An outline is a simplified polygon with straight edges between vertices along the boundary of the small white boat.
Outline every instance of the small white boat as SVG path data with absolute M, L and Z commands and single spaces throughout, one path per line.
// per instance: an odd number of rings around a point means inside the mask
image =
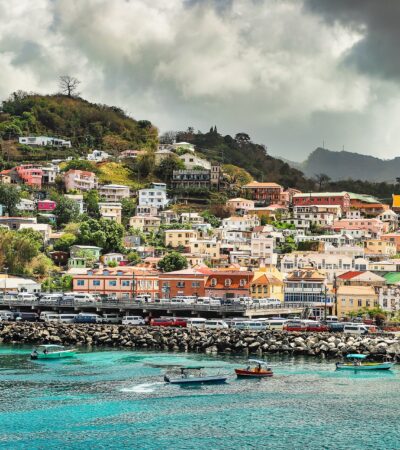
M 224 376 L 218 375 L 213 376 L 209 376 L 203 375 L 202 370 L 205 367 L 183 367 L 179 370 L 181 371 L 181 376 L 176 378 L 170 378 L 166 373 L 164 376 L 164 382 L 171 384 L 183 385 L 204 384 L 218 384 L 225 383 L 228 377 Z M 198 376 L 194 376 L 190 374 L 190 371 L 198 371 Z
M 336 362 L 336 370 L 345 370 L 360 371 L 383 370 L 389 370 L 393 367 L 394 363 L 390 361 L 385 361 L 381 363 L 377 362 L 368 362 L 364 360 L 368 357 L 362 354 L 348 354 L 346 357 L 348 361 L 342 362 Z

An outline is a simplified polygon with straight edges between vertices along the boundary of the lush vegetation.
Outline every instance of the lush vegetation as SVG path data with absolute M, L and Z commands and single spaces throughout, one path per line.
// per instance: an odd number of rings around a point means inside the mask
M 170 272 L 187 268 L 188 264 L 186 257 L 185 257 L 178 252 L 171 252 L 166 255 L 159 261 L 158 266 L 163 272 Z
M 130 148 L 156 148 L 158 131 L 148 120 L 135 120 L 129 117 L 118 107 L 94 104 L 80 98 L 57 95 L 40 95 L 19 91 L 13 93 L 9 99 L 3 102 L 0 117 L 0 133 L 3 139 L 9 139 L 28 134 L 41 135 L 39 134 L 64 137 L 72 140 L 73 146 L 79 148 L 104 148 L 118 152 Z

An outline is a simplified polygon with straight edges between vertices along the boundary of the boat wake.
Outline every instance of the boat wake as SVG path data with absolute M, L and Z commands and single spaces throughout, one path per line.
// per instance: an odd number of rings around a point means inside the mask
M 153 383 L 145 383 L 137 385 L 132 387 L 127 388 L 123 388 L 119 391 L 121 392 L 125 392 L 144 393 L 150 393 L 156 391 L 155 386 L 165 384 L 161 382 L 155 382 Z

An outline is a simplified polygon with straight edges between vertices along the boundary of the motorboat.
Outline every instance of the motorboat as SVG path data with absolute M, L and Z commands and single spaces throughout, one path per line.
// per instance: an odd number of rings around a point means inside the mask
M 393 367 L 394 363 L 390 361 L 378 362 L 366 361 L 367 355 L 361 354 L 348 354 L 346 357 L 347 360 L 343 362 L 336 362 L 336 370 L 345 370 L 360 371 L 383 370 L 388 370 Z
M 264 378 L 273 376 L 273 372 L 266 361 L 259 360 L 255 359 L 250 359 L 247 368 L 243 369 L 235 369 L 235 372 L 238 378 Z
M 74 349 L 67 349 L 61 345 L 55 345 L 50 344 L 46 345 L 42 345 L 34 348 L 30 355 L 32 360 L 43 359 L 58 359 L 71 357 L 75 356 L 76 350 Z
M 208 376 L 204 375 L 202 371 L 205 367 L 181 367 L 180 370 L 180 377 L 172 378 L 166 374 L 164 376 L 164 382 L 171 384 L 183 385 L 206 384 L 218 384 L 225 383 L 228 377 L 220 375 Z

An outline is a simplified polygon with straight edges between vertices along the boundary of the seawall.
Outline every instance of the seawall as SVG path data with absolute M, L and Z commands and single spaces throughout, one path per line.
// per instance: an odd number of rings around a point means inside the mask
M 219 353 L 253 355 L 261 356 L 273 353 L 281 353 L 312 356 L 324 358 L 337 357 L 350 353 L 366 353 L 379 360 L 386 354 L 400 358 L 400 339 L 393 335 L 377 336 L 356 336 L 340 333 L 288 333 L 280 331 L 254 331 L 229 329 L 219 330 L 202 330 L 198 329 L 151 327 L 142 327 L 102 324 L 68 324 L 0 322 L 0 343 L 9 344 L 28 344 L 32 345 L 49 344 L 60 344 L 68 346 L 90 346 L 115 347 L 169 351 L 195 352 L 213 354 Z

